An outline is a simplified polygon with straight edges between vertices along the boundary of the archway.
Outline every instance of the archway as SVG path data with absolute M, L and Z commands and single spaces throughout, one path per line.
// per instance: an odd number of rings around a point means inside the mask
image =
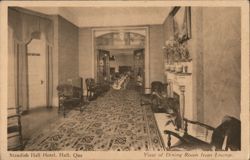
M 113 28 L 97 29 L 93 29 L 93 53 L 93 60 L 92 64 L 93 70 L 92 69 L 93 77 L 97 79 L 98 79 L 98 69 L 99 65 L 97 61 L 100 50 L 104 50 L 107 51 L 112 60 L 115 56 L 115 52 L 119 52 L 120 53 L 124 51 L 125 53 L 132 52 L 131 56 L 136 60 L 136 53 L 143 51 L 143 64 L 141 64 L 140 69 L 141 67 L 140 72 L 143 73 L 144 84 L 144 88 L 150 88 L 149 79 L 149 51 L 148 32 L 148 28 L 146 27 L 127 27 L 123 28 Z M 111 70 L 118 70 L 113 68 L 109 70 L 111 74 Z M 123 70 L 125 67 L 129 68 L 129 66 L 123 66 Z M 145 90 L 145 92 L 150 92 L 150 90 Z M 135 64 L 133 64 L 133 69 L 135 66 Z

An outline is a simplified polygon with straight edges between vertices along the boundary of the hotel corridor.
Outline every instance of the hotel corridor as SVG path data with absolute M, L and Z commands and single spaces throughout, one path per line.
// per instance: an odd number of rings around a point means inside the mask
M 66 118 L 57 121 L 51 124 L 47 128 L 36 132 L 28 142 L 24 150 L 39 150 L 43 151 L 56 150 L 70 150 L 77 151 L 81 150 L 86 151 L 109 151 L 107 150 L 116 151 L 158 151 L 163 150 L 163 147 L 160 136 L 158 132 L 153 113 L 149 105 L 140 106 L 140 94 L 135 90 L 133 85 L 130 82 L 127 89 L 117 90 L 112 89 L 102 97 L 98 97 L 97 100 L 90 102 L 90 104 L 85 107 L 81 114 L 80 111 L 74 110 L 67 114 Z

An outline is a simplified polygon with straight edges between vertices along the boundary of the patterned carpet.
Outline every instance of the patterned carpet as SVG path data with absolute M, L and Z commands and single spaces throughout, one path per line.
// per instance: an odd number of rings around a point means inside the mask
M 28 151 L 55 151 L 59 150 L 70 151 L 78 151 L 80 150 L 87 151 L 158 151 L 163 150 L 163 147 L 160 136 L 157 129 L 153 113 L 149 105 L 140 106 L 140 96 L 134 89 L 125 89 L 123 90 L 111 90 L 102 97 L 98 97 L 97 100 L 93 101 L 86 107 L 81 114 L 79 111 L 73 110 L 68 113 L 66 118 L 59 120 L 53 124 L 51 124 L 42 130 L 35 133 L 28 142 L 25 148 Z

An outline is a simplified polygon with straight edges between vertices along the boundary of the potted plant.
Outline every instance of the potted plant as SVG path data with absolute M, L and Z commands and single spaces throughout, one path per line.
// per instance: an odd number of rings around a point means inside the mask
M 184 43 L 180 40 L 177 38 L 171 38 L 165 42 L 165 48 L 164 46 L 165 52 L 165 57 L 169 63 L 170 64 L 176 63 L 175 64 L 173 67 L 170 67 L 171 72 L 172 71 L 180 72 L 184 72 L 186 73 L 188 69 L 187 70 L 187 65 L 185 65 L 185 62 L 189 61 L 190 57 L 189 52 L 186 46 L 186 43 Z

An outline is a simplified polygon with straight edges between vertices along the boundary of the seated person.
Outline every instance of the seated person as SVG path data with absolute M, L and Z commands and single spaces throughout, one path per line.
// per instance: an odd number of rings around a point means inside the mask
M 121 78 L 120 78 L 116 80 L 115 81 L 113 85 L 113 89 L 117 89 L 118 90 L 122 88 L 126 88 L 126 85 L 128 81 L 128 76 L 126 75 L 122 75 Z
M 139 74 L 138 73 L 136 80 L 136 82 L 138 86 L 142 86 L 143 84 L 143 80 L 141 75 Z
M 116 89 L 119 90 L 121 88 L 119 84 L 119 80 L 117 79 L 116 79 L 112 87 L 114 88 L 112 89 Z

